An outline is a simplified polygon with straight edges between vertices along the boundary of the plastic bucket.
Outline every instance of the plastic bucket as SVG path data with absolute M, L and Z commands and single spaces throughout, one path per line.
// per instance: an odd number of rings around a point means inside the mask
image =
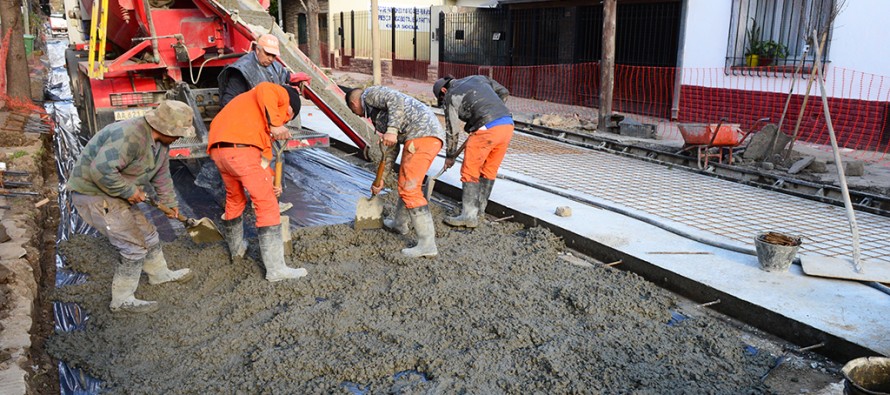
M 755 238 L 755 246 L 758 259 L 761 269 L 770 272 L 783 272 L 788 270 L 797 253 L 800 246 L 800 239 L 797 237 L 774 232 L 759 233 Z M 765 237 L 771 233 L 787 237 L 793 240 L 795 245 L 788 246 L 784 245 L 768 243 Z
M 24 41 L 25 51 L 26 57 L 28 57 L 32 54 L 34 45 L 35 35 L 25 34 L 24 37 Z
M 849 395 L 886 395 L 890 394 L 890 358 L 878 357 L 864 357 L 849 361 L 842 369 L 844 380 L 844 394 Z

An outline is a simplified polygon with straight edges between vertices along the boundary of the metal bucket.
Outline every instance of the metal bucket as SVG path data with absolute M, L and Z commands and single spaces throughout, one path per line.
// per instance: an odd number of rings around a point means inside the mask
M 796 245 L 788 246 L 769 243 L 764 240 L 767 234 L 775 232 L 762 233 L 755 237 L 755 246 L 758 259 L 761 269 L 770 272 L 783 272 L 788 270 L 797 253 L 800 246 L 800 239 L 791 235 L 778 234 L 790 238 L 796 241 Z
M 890 395 L 890 358 L 878 357 L 864 357 L 849 361 L 842 369 L 842 373 L 844 377 L 844 394 L 849 395 Z

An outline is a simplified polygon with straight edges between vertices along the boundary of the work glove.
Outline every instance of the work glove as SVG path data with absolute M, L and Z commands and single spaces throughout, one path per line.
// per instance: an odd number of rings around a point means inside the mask
M 311 83 L 311 78 L 308 74 L 301 72 L 290 73 L 289 80 L 289 84 L 293 86 L 298 86 L 302 83 L 309 84 Z

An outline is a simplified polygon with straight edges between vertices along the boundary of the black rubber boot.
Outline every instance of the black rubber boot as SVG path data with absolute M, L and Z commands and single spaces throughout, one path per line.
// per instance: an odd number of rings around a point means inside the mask
M 266 279 L 271 282 L 275 282 L 288 279 L 296 279 L 308 275 L 307 269 L 301 268 L 294 269 L 286 266 L 284 255 L 284 248 L 282 236 L 281 225 L 273 225 L 275 226 L 258 227 L 258 235 L 262 260 L 266 270 Z
M 415 247 L 400 250 L 402 254 L 408 257 L 414 258 L 423 256 L 432 257 L 437 255 L 437 247 L 435 241 L 435 232 L 433 219 L 431 214 L 427 205 L 415 208 L 409 210 L 417 236 L 417 243 Z
M 464 182 L 462 189 L 462 208 L 461 213 L 457 216 L 450 216 L 445 218 L 444 222 L 450 226 L 474 228 L 478 226 L 479 207 L 480 199 L 480 188 L 481 184 L 477 182 Z

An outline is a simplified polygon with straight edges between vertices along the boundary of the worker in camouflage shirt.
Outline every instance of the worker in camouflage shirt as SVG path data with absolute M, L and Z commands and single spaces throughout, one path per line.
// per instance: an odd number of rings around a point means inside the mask
M 398 192 L 400 197 L 393 218 L 384 220 L 384 226 L 393 231 L 402 234 L 408 234 L 408 211 L 418 237 L 418 241 L 416 247 L 403 249 L 401 253 L 409 257 L 436 256 L 437 252 L 433 220 L 421 187 L 424 178 L 432 162 L 442 148 L 445 137 L 444 130 L 431 108 L 412 97 L 392 89 L 380 86 L 374 86 L 364 89 L 356 89 L 349 91 L 346 97 L 347 105 L 356 115 L 370 118 L 378 133 L 383 133 L 382 142 L 387 147 L 403 144 L 402 157 L 398 180 Z M 397 149 L 386 149 L 386 169 L 392 169 L 398 153 Z M 379 192 L 372 186 L 372 192 Z
M 171 218 L 178 217 L 178 207 L 168 162 L 169 145 L 181 137 L 194 137 L 193 108 L 179 101 L 165 101 L 142 117 L 117 122 L 107 126 L 95 134 L 84 148 L 71 172 L 67 186 L 72 193 L 72 201 L 79 215 L 90 225 L 108 238 L 112 245 L 118 249 L 121 256 L 112 281 L 112 296 L 110 307 L 113 312 L 122 311 L 138 313 L 155 311 L 158 307 L 156 302 L 139 300 L 134 296 L 142 271 L 148 275 L 149 283 L 153 285 L 172 281 L 183 282 L 192 278 L 190 269 L 170 270 L 164 257 L 156 229 L 135 205 L 148 199 L 143 189 L 150 185 L 157 195 L 160 203 L 172 208 Z

